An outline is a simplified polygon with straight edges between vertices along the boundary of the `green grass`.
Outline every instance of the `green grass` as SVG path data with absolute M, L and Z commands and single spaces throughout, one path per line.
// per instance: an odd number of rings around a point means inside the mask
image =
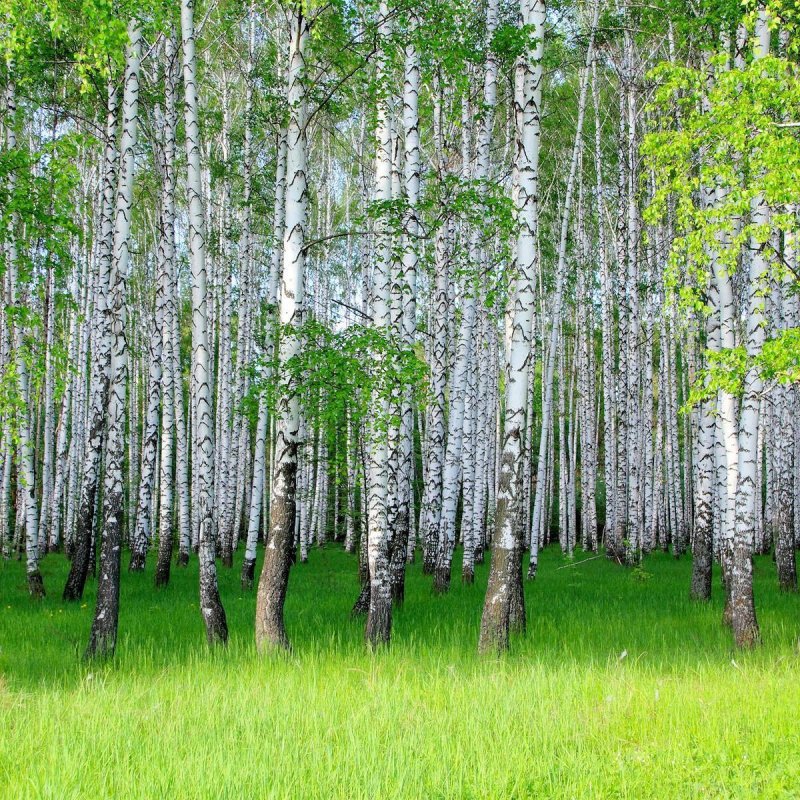
M 733 653 L 728 632 L 720 626 L 721 596 L 718 587 L 712 604 L 698 606 L 687 599 L 690 564 L 659 553 L 647 558 L 644 573 L 628 571 L 601 558 L 566 569 L 559 552 L 544 551 L 538 579 L 526 585 L 529 628 L 504 659 L 479 659 L 475 645 L 488 566 L 479 567 L 476 586 L 455 585 L 447 597 L 433 597 L 418 564 L 410 569 L 405 607 L 396 611 L 391 648 L 374 656 L 364 652 L 363 621 L 350 621 L 348 612 L 357 592 L 356 560 L 333 547 L 312 552 L 310 562 L 292 570 L 286 613 L 294 654 L 259 658 L 253 646 L 254 593 L 240 591 L 237 570 L 220 569 L 220 584 L 231 632 L 229 648 L 212 652 L 206 647 L 197 603 L 196 566 L 173 572 L 173 583 L 164 591 L 153 590 L 152 561 L 146 574 L 123 575 L 119 645 L 112 665 L 81 663 L 93 611 L 94 583 L 81 606 L 66 606 L 59 600 L 68 565 L 61 556 L 48 556 L 41 566 L 49 596 L 38 605 L 27 598 L 22 563 L 0 565 L 0 798 L 371 798 L 702 798 L 797 797 L 800 787 L 800 685 L 798 597 L 779 594 L 770 559 L 756 560 L 756 593 L 764 644 L 755 654 Z

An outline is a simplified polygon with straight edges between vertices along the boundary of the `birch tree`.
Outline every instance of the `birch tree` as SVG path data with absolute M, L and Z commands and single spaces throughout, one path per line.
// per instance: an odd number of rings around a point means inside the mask
M 514 100 L 517 118 L 521 123 L 516 140 L 516 167 L 518 174 L 517 210 L 519 221 L 515 287 L 511 296 L 513 325 L 506 377 L 505 402 L 505 420 L 490 571 L 480 630 L 479 649 L 483 652 L 507 650 L 510 630 L 524 628 L 525 615 L 521 581 L 521 544 L 518 526 L 520 513 L 522 453 L 524 421 L 527 409 L 527 387 L 536 273 L 536 239 L 538 223 L 540 142 L 541 138 L 542 67 L 545 9 L 544 2 L 524 0 L 520 9 L 520 23 L 530 31 L 526 47 L 516 68 Z
M 307 165 L 305 61 L 309 32 L 309 20 L 301 6 L 291 7 L 288 64 L 287 98 L 289 117 L 287 132 L 286 179 L 282 267 L 279 304 L 279 342 L 278 363 L 283 366 L 298 352 L 300 345 L 298 328 L 302 320 L 304 296 L 305 245 L 308 207 Z M 296 387 L 287 381 L 288 375 L 282 378 L 283 384 L 276 413 L 274 471 L 270 509 L 269 535 L 258 589 L 256 611 L 256 643 L 261 650 L 269 647 L 288 649 L 289 643 L 284 624 L 283 611 L 294 543 L 295 511 L 297 476 L 297 454 L 300 420 L 300 405 Z
M 208 311 L 208 297 L 205 252 L 205 225 L 202 195 L 196 71 L 194 16 L 193 0 L 181 0 L 181 30 L 182 34 L 185 136 L 188 172 L 186 181 L 189 215 L 188 245 L 192 279 L 192 411 L 196 424 L 196 468 L 198 488 L 197 497 L 199 529 L 200 606 L 209 644 L 226 643 L 228 634 L 226 616 L 219 595 L 216 572 L 214 534 L 212 527 L 213 492 L 213 457 L 211 391 L 209 370 Z

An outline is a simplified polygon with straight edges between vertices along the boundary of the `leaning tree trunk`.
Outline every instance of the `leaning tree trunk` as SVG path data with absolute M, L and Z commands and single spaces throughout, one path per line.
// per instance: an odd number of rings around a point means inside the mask
M 283 266 L 279 304 L 280 338 L 278 361 L 283 366 L 299 352 L 300 340 L 297 328 L 301 323 L 304 298 L 305 245 L 308 201 L 307 185 L 306 90 L 304 85 L 305 53 L 309 35 L 309 22 L 300 6 L 296 5 L 292 11 L 289 51 L 288 97 L 289 117 L 287 140 L 286 190 L 284 207 Z M 288 371 L 281 370 L 282 385 L 276 414 L 273 488 L 270 505 L 270 531 L 257 593 L 255 630 L 257 647 L 289 649 L 289 643 L 284 624 L 284 605 L 294 545 L 298 437 L 301 419 L 299 398 Z
M 82 598 L 91 558 L 96 499 L 105 434 L 110 365 L 111 331 L 107 297 L 113 254 L 115 189 L 117 169 L 116 136 L 118 108 L 118 96 L 115 82 L 110 79 L 108 84 L 107 113 L 103 170 L 101 212 L 98 254 L 96 259 L 97 269 L 93 288 L 94 300 L 93 323 L 91 330 L 91 354 L 92 360 L 89 389 L 89 405 L 81 485 L 72 563 L 63 594 L 64 600 L 75 601 Z

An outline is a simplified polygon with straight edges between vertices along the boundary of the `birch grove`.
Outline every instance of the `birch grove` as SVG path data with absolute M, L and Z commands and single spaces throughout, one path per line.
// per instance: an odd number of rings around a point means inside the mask
M 236 563 L 242 592 L 256 588 L 255 640 L 260 650 L 291 648 L 284 611 L 291 575 L 323 547 L 353 553 L 354 617 L 365 615 L 365 640 L 373 648 L 388 643 L 409 570 L 421 570 L 436 595 L 487 582 L 479 638 L 481 652 L 504 651 L 537 609 L 525 609 L 526 582 L 536 580 L 541 549 L 556 546 L 568 565 L 600 553 L 624 570 L 643 570 L 653 549 L 692 559 L 691 598 L 711 602 L 717 563 L 726 601 L 722 619 L 740 648 L 759 644 L 752 557 L 774 552 L 776 580 L 783 591 L 796 592 L 800 483 L 797 231 L 796 159 L 798 51 L 780 3 L 726 11 L 711 21 L 692 13 L 679 25 L 650 9 L 595 0 L 549 10 L 543 0 L 435 0 L 418 5 L 211 4 L 186 0 L 153 13 L 134 1 L 94 30 L 79 29 L 56 9 L 31 8 L 0 26 L 7 35 L 2 68 L 2 318 L 0 322 L 0 549 L 3 558 L 25 558 L 30 596 L 44 596 L 42 560 L 61 550 L 70 561 L 67 584 L 45 588 L 75 602 L 96 579 L 97 605 L 86 655 L 111 655 L 117 642 L 122 550 L 129 551 L 130 581 L 153 568 L 155 587 L 169 592 L 173 564 L 199 570 L 199 606 L 209 644 L 225 644 L 229 632 L 217 575 Z M 51 76 L 32 56 L 19 19 L 34 31 L 61 30 L 70 61 Z

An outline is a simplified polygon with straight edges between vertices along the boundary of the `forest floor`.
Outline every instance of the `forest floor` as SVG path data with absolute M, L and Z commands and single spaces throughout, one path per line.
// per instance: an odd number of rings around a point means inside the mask
M 364 652 L 363 621 L 348 616 L 358 590 L 356 558 L 330 546 L 312 551 L 309 563 L 292 569 L 286 612 L 293 655 L 258 658 L 253 643 L 254 592 L 239 589 L 239 570 L 220 568 L 220 586 L 232 636 L 227 650 L 208 651 L 198 610 L 196 561 L 186 570 L 175 569 L 168 589 L 154 590 L 151 558 L 146 574 L 123 573 L 119 643 L 114 663 L 85 665 L 81 660 L 93 612 L 95 584 L 91 581 L 83 604 L 65 605 L 60 599 L 68 564 L 62 556 L 47 556 L 41 565 L 49 597 L 37 604 L 26 595 L 24 564 L 14 561 L 0 564 L 0 798 L 288 798 L 696 798 L 797 797 L 800 790 L 800 597 L 779 594 L 770 558 L 756 559 L 756 596 L 764 643 L 754 654 L 733 653 L 729 632 L 721 627 L 722 597 L 716 577 L 714 602 L 704 606 L 688 601 L 690 562 L 654 553 L 639 570 L 628 570 L 601 558 L 561 569 L 567 562 L 552 548 L 542 554 L 539 577 L 525 586 L 529 628 L 504 659 L 478 658 L 476 644 L 488 565 L 479 567 L 475 586 L 461 586 L 456 563 L 451 594 L 435 598 L 418 562 L 409 569 L 406 606 L 396 611 L 391 648 L 374 656 Z

